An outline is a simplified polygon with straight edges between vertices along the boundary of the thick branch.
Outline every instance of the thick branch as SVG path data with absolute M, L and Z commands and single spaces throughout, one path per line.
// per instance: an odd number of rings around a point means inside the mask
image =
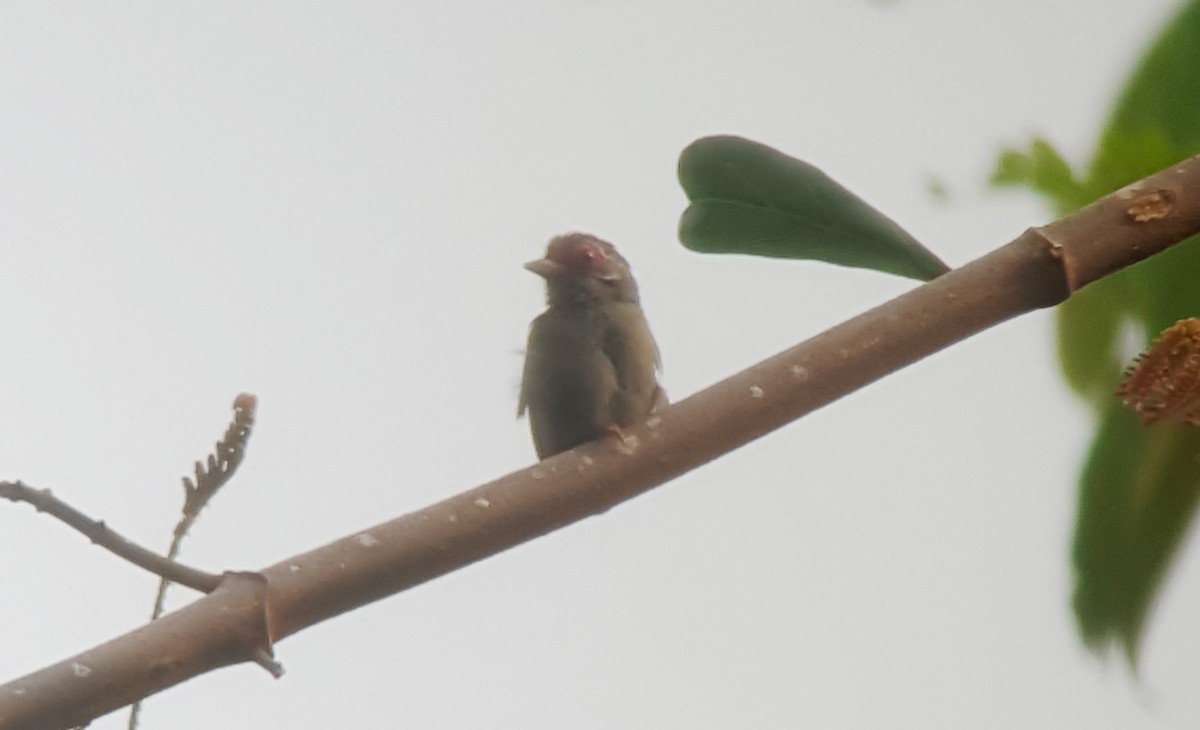
M 1194 158 L 1113 194 L 1057 223 L 1030 231 L 998 250 L 746 370 L 662 411 L 643 426 L 630 430 L 628 447 L 621 450 L 604 441 L 581 447 L 442 502 L 265 569 L 268 586 L 267 617 L 274 641 L 322 620 L 428 580 L 614 506 L 829 403 L 901 367 L 1018 314 L 1057 303 L 1078 287 L 1158 252 L 1200 230 L 1200 159 Z M 152 660 L 178 654 L 180 644 L 206 644 L 220 619 L 220 592 L 91 651 L 0 687 L 0 726 L 6 728 L 65 728 L 213 668 L 213 662 L 173 665 L 174 671 L 149 677 L 147 671 L 103 676 L 108 693 L 79 705 L 78 682 L 61 684 L 73 665 L 85 660 L 96 665 L 111 654 L 136 655 Z M 245 653 L 229 655 L 227 664 L 245 659 Z
M 269 651 L 263 617 L 265 586 L 262 575 L 252 573 L 228 573 L 214 592 L 200 600 L 130 633 L 0 688 L 0 728 L 40 730 L 75 727 L 156 691 L 216 668 L 246 661 L 263 661 Z M 24 703 L 31 696 L 41 700 L 34 707 Z M 42 704 L 49 697 L 59 703 L 56 707 Z M 203 636 L 203 641 L 180 638 Z

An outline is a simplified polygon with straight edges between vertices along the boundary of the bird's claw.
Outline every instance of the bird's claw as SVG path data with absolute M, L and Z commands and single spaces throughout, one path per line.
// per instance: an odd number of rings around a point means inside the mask
M 624 454 L 629 455 L 633 454 L 638 445 L 638 438 L 630 434 L 626 434 L 618 425 L 610 425 L 605 428 L 605 436 L 612 439 L 617 450 Z

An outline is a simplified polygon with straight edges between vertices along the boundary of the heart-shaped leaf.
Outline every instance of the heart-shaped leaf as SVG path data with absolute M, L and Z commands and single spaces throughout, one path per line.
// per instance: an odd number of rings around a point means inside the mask
M 948 267 L 900 226 L 813 166 L 770 147 L 735 136 L 714 136 L 697 140 L 682 151 L 677 170 L 681 184 L 691 203 L 681 217 L 679 238 L 687 248 L 702 252 L 737 253 L 784 258 L 815 259 L 840 265 L 867 268 L 926 281 L 948 271 Z

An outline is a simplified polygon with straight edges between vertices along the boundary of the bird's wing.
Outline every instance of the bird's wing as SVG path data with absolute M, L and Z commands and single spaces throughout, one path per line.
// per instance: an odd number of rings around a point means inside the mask
M 653 356 L 654 370 L 661 370 L 661 359 L 659 350 L 639 307 L 634 305 L 614 312 L 613 325 L 606 329 L 603 336 L 601 347 L 606 358 L 613 366 L 618 385 L 622 388 L 637 387 L 652 387 L 651 384 L 633 382 L 642 379 L 644 371 L 638 363 L 644 363 L 647 353 Z
M 537 323 L 536 319 L 530 329 L 530 334 L 526 349 L 523 371 L 519 392 L 517 414 L 518 418 L 524 415 L 528 405 L 528 394 L 527 390 L 530 385 L 530 376 L 532 369 L 532 362 L 537 356 L 536 350 L 533 346 L 533 330 Z
M 524 415 L 527 408 L 528 403 L 526 391 L 528 379 L 529 365 L 530 355 L 527 353 L 525 362 L 524 373 L 519 391 L 517 413 L 518 418 Z

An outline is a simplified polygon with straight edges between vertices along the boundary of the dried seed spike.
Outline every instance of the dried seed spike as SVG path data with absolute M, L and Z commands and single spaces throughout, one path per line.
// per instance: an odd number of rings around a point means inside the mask
M 1115 393 L 1126 407 L 1138 414 L 1143 425 L 1150 425 L 1157 422 L 1183 422 L 1193 425 L 1200 425 L 1200 319 L 1190 318 L 1178 322 L 1166 330 L 1142 353 L 1138 355 L 1127 369 Z

